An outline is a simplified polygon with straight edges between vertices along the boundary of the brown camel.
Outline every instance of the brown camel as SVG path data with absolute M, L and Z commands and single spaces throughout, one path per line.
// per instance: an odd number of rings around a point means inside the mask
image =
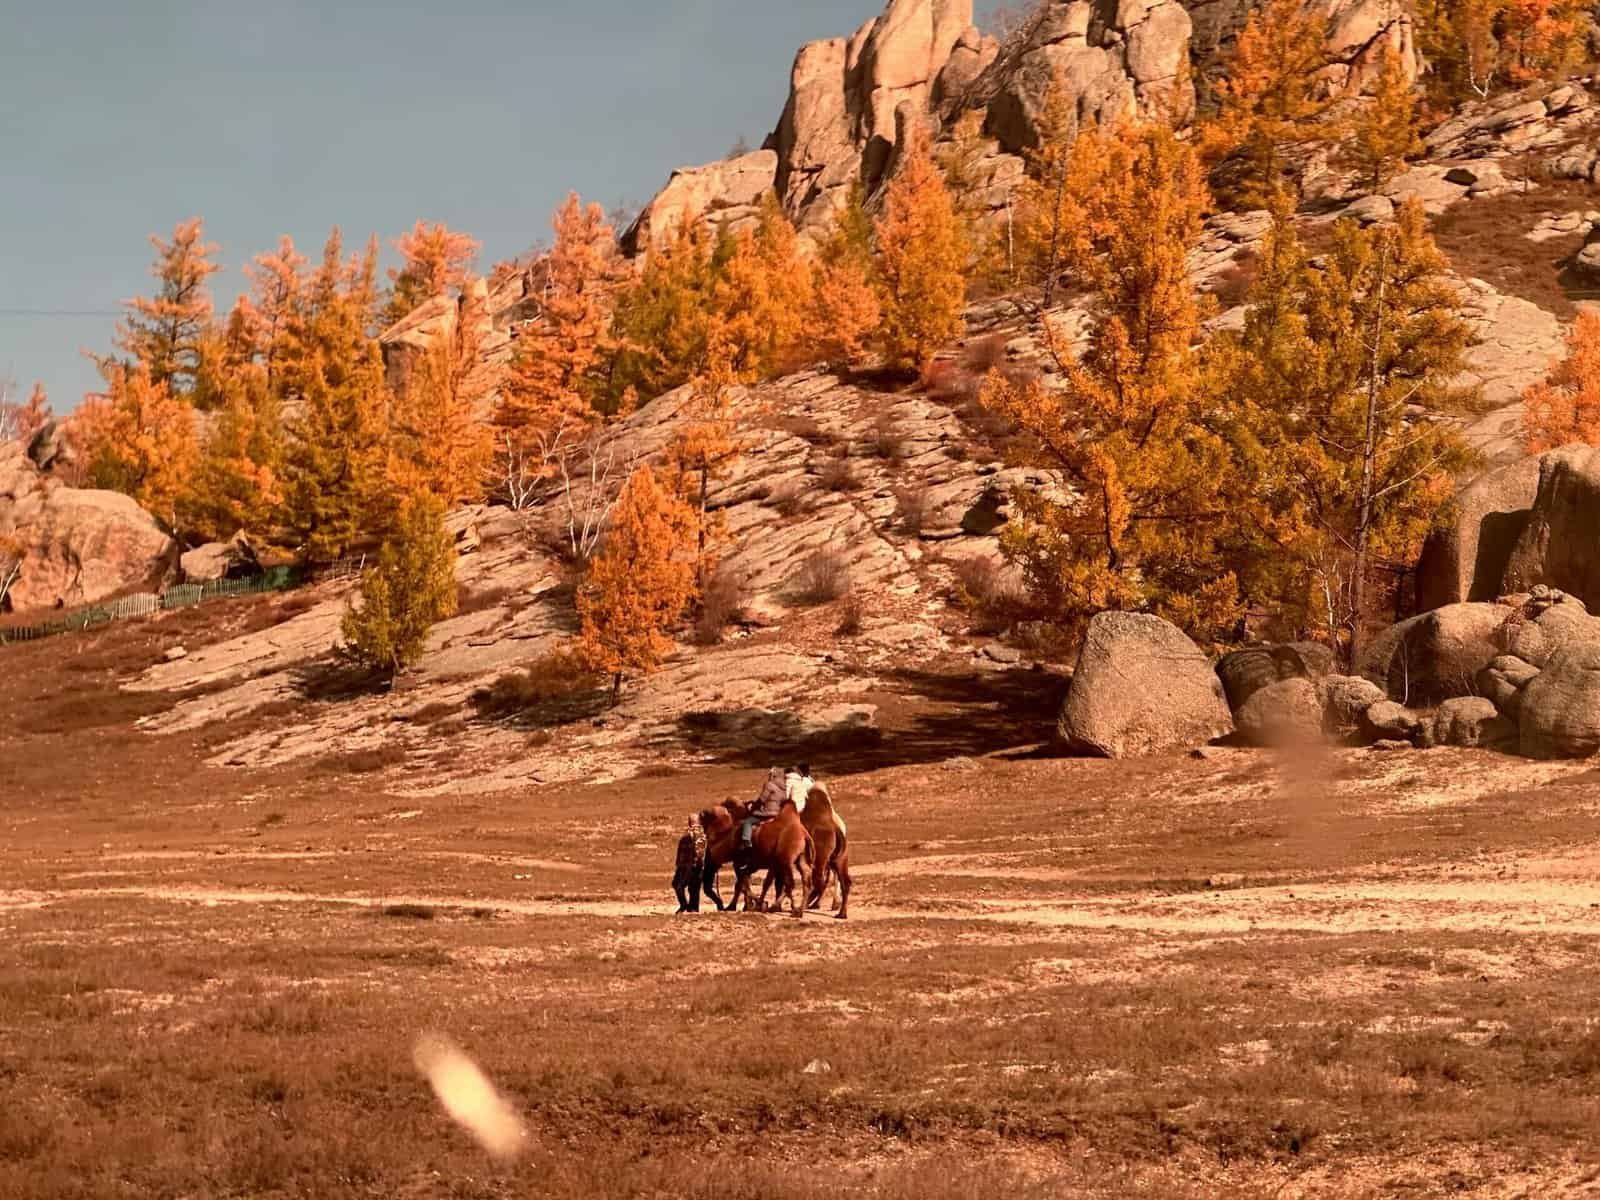
M 699 814 L 708 839 L 702 884 L 706 896 L 715 903 L 718 911 L 736 910 L 742 894 L 748 907 L 750 901 L 749 876 L 762 869 L 771 872 L 779 888 L 779 902 L 788 897 L 795 917 L 802 917 L 813 855 L 812 843 L 793 805 L 786 802 L 776 817 L 756 827 L 750 855 L 738 868 L 732 905 L 725 905 L 715 884 L 722 865 L 735 862 L 739 849 L 739 826 L 748 814 L 749 806 L 730 800 Z
M 831 797 L 825 785 L 815 784 L 810 791 L 801 820 L 814 843 L 814 853 L 811 891 L 807 901 L 807 908 L 818 908 L 831 878 L 837 879 L 839 888 L 838 919 L 846 919 L 852 882 L 849 870 L 848 835 L 837 819 Z

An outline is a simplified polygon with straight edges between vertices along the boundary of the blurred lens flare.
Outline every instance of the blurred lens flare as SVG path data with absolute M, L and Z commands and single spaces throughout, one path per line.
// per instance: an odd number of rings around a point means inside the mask
M 514 1160 L 526 1147 L 527 1133 L 522 1120 L 473 1061 L 448 1039 L 440 1035 L 430 1033 L 419 1036 L 414 1051 L 414 1061 L 418 1070 L 428 1081 L 447 1115 L 471 1134 L 487 1153 L 500 1160 Z

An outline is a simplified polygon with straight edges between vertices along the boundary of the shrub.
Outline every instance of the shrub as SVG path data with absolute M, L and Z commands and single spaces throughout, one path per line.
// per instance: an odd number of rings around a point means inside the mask
M 861 485 L 846 451 L 846 455 L 837 455 L 829 458 L 819 470 L 818 479 L 820 486 L 829 491 L 840 493 L 853 491 Z
M 890 462 L 897 462 L 905 457 L 906 447 L 906 436 L 889 411 L 885 410 L 879 413 L 873 423 L 870 443 L 874 453 L 879 457 Z
M 987 555 L 973 555 L 954 561 L 955 586 L 953 600 L 976 618 L 976 631 L 998 635 L 1012 626 L 1023 611 L 1025 598 L 1000 561 Z
M 983 375 L 970 370 L 961 364 L 942 361 L 933 364 L 923 373 L 922 384 L 924 392 L 937 401 L 953 408 L 975 402 L 981 390 Z
M 851 591 L 851 578 L 848 564 L 841 552 L 825 548 L 812 553 L 801 566 L 795 579 L 795 592 L 802 603 L 818 605 L 838 600 Z
M 991 370 L 1006 363 L 1006 348 L 1009 336 L 999 331 L 985 336 L 970 343 L 964 350 L 962 363 L 966 370 L 980 379 Z
M 537 659 L 524 670 L 500 676 L 488 687 L 474 693 L 470 700 L 482 715 L 496 718 L 528 718 L 539 724 L 556 724 L 578 719 L 597 710 L 596 700 L 600 695 L 600 679 L 573 650 L 563 648 L 552 651 Z
M 428 494 L 418 494 L 403 504 L 395 532 L 380 549 L 377 565 L 362 577 L 362 607 L 347 609 L 341 625 L 345 654 L 362 666 L 391 675 L 415 663 L 423 653 L 431 626 L 457 611 L 454 538 L 445 528 L 443 504 Z
M 852 589 L 846 596 L 840 610 L 840 622 L 836 630 L 837 635 L 843 637 L 853 637 L 859 635 L 862 629 L 863 615 L 863 606 L 859 593 Z
M 932 510 L 929 488 L 921 483 L 894 489 L 897 516 L 902 530 L 911 537 L 920 535 Z
M 745 581 L 742 575 L 726 564 L 722 564 L 704 585 L 700 609 L 695 626 L 695 642 L 704 646 L 720 644 L 727 626 L 741 620 L 747 597 Z
M 784 483 L 772 491 L 766 499 L 766 503 L 784 517 L 792 518 L 806 511 L 808 507 L 808 491 L 804 479 L 797 479 Z

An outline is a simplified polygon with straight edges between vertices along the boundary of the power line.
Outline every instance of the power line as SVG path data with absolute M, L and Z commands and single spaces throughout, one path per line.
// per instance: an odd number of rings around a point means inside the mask
M 8 308 L 0 307 L 0 316 L 43 317 L 92 318 L 115 317 L 123 314 L 118 310 L 85 310 Z

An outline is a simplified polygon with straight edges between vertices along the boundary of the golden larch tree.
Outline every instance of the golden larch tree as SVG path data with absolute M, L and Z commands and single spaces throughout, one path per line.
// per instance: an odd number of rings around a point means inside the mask
M 177 224 L 169 241 L 152 234 L 150 241 L 157 255 L 151 272 L 159 284 L 153 297 L 137 297 L 127 302 L 128 313 L 118 329 L 117 345 L 145 368 L 153 384 L 167 386 L 173 395 L 183 397 L 192 392 L 201 367 L 202 342 L 212 323 L 214 310 L 207 280 L 221 268 L 211 260 L 219 247 L 204 241 L 202 220 L 196 218 Z
M 233 363 L 218 382 L 220 399 L 202 445 L 191 498 L 191 521 L 197 536 L 214 541 L 226 540 L 241 531 L 268 534 L 283 500 L 284 436 L 277 397 L 269 384 L 264 366 L 255 362 Z
M 1403 206 L 1395 223 L 1364 229 L 1347 220 L 1336 225 L 1332 248 L 1311 262 L 1283 209 L 1268 243 L 1243 332 L 1218 350 L 1226 365 L 1226 392 L 1239 424 L 1246 504 L 1256 509 L 1249 528 L 1259 542 L 1250 572 L 1252 599 L 1275 616 L 1283 633 L 1322 636 L 1356 663 L 1370 628 L 1388 620 L 1376 600 L 1378 582 L 1414 564 L 1425 538 L 1454 492 L 1454 479 L 1474 458 L 1447 417 L 1467 399 L 1455 385 L 1470 338 L 1444 258 L 1428 235 L 1422 206 L 1413 201 Z
M 733 249 L 732 238 L 719 238 L 715 254 L 708 233 L 699 222 L 686 222 L 677 228 L 670 243 L 652 248 L 638 277 L 617 292 L 613 329 L 617 343 L 606 393 L 608 408 L 625 407 L 624 397 L 632 394 L 643 400 L 650 400 L 689 381 L 705 366 L 709 317 L 715 308 L 714 290 L 722 268 Z
M 115 363 L 105 365 L 105 392 L 89 396 L 73 415 L 70 432 L 93 486 L 128 494 L 175 535 L 187 532 L 191 485 L 199 454 L 194 412 L 188 402 L 173 395 L 168 382 L 157 382 L 145 364 L 126 365 Z
M 884 351 L 892 364 L 921 371 L 931 363 L 936 352 L 962 332 L 969 251 L 961 219 L 943 179 L 928 150 L 924 137 L 904 149 L 904 158 L 886 190 L 882 215 L 875 224 Z
M 762 201 L 756 228 L 735 234 L 732 251 L 715 282 L 712 299 L 719 345 L 716 351 L 734 380 L 752 382 L 778 376 L 798 366 L 812 298 L 813 280 L 810 262 L 800 251 L 796 232 L 771 192 Z M 709 360 L 700 369 L 710 369 Z
M 556 446 L 582 435 L 601 418 L 599 400 L 604 388 L 603 368 L 608 360 L 613 295 L 619 274 L 614 234 L 599 204 L 586 205 L 573 192 L 553 216 L 555 239 L 550 251 L 536 267 L 538 314 L 517 337 L 510 370 L 504 381 L 493 416 L 497 445 L 508 460 L 506 470 L 521 470 L 549 460 Z
M 1277 190 L 1285 186 L 1297 187 L 1298 161 L 1310 148 L 1333 141 L 1338 130 L 1325 118 L 1336 99 L 1327 80 L 1329 23 L 1325 6 L 1294 0 L 1267 0 L 1250 17 L 1240 34 L 1224 75 L 1214 84 L 1215 116 L 1202 127 L 1198 143 L 1212 168 L 1212 183 L 1219 196 L 1237 207 L 1252 208 L 1269 207 Z
M 845 205 L 836 215 L 833 227 L 818 249 L 807 341 L 819 360 L 834 368 L 850 368 L 860 363 L 878 332 L 882 319 L 871 240 L 871 223 L 864 210 L 863 190 L 859 181 L 851 188 Z
M 1600 314 L 1586 309 L 1578 313 L 1567 339 L 1568 353 L 1543 382 L 1530 386 L 1524 393 L 1523 432 L 1528 453 L 1537 454 L 1574 443 L 1600 445 Z
M 709 368 L 693 381 L 682 411 L 682 420 L 665 449 L 665 476 L 672 493 L 691 507 L 695 521 L 695 560 L 697 585 L 702 593 L 716 565 L 716 550 L 723 530 L 710 507 L 711 482 L 724 476 L 744 448 L 734 390 L 736 377 L 730 341 L 719 328 L 712 328 Z
M 285 234 L 275 252 L 259 254 L 243 269 L 252 286 L 249 294 L 243 298 L 243 332 L 252 345 L 254 356 L 264 368 L 269 387 L 282 349 L 282 340 L 300 303 L 305 285 L 304 273 L 309 261 L 296 250 L 293 240 Z
M 43 384 L 35 382 L 27 401 L 19 403 L 11 399 L 6 384 L 0 380 L 0 442 L 16 440 L 28 445 L 44 427 L 55 419 Z
M 400 320 L 426 301 L 461 288 L 470 275 L 481 245 L 469 235 L 450 229 L 442 223 L 429 224 L 419 219 L 411 230 L 394 240 L 393 245 L 405 261 L 399 269 L 390 268 L 391 293 L 383 314 L 383 323 L 387 325 Z
M 284 410 L 293 414 L 286 427 L 284 524 L 312 560 L 331 561 L 366 538 L 383 534 L 392 513 L 385 497 L 390 398 L 381 352 L 369 329 L 375 285 L 375 245 L 356 263 L 344 262 L 340 232 L 335 228 L 326 245 L 322 263 L 310 279 L 285 336 L 285 346 L 273 385 Z
M 396 387 L 393 407 L 390 474 L 393 487 L 401 494 L 427 492 L 449 505 L 476 502 L 484 497 L 493 451 L 492 432 L 486 419 L 492 379 L 480 360 L 480 341 L 485 293 L 482 286 L 469 281 L 464 288 L 453 327 L 434 341 Z
M 424 493 L 408 497 L 401 505 L 394 526 L 379 550 L 376 564 L 362 576 L 360 605 L 347 610 L 341 624 L 345 654 L 365 667 L 389 676 L 415 664 L 425 652 L 429 631 L 438 622 L 454 614 L 457 608 L 454 538 L 445 527 L 446 507 L 437 497 Z
M 1376 192 L 1403 167 L 1406 160 L 1422 154 L 1426 150 L 1420 135 L 1416 88 L 1408 77 L 1397 52 L 1391 49 L 1386 52 L 1370 98 L 1354 117 L 1342 149 L 1342 159 L 1359 173 L 1367 187 Z
M 1094 326 L 1081 361 L 1062 345 L 1047 318 L 1039 326 L 1056 359 L 1060 381 L 992 372 L 982 391 L 982 403 L 1022 427 L 1018 458 L 1053 474 L 1056 488 L 1017 491 L 1014 516 L 1002 534 L 1002 552 L 1021 569 L 1046 614 L 1070 629 L 1103 609 L 1154 610 L 1201 638 L 1219 639 L 1238 618 L 1237 582 L 1221 561 L 1218 529 L 1228 520 L 1221 495 L 1228 473 L 1227 445 L 1209 423 L 1215 400 L 1195 346 L 1202 310 L 1184 261 L 1198 239 L 1209 198 L 1195 154 L 1165 127 L 1145 126 L 1089 135 L 1104 139 L 1104 170 L 1094 191 L 1106 232 L 1080 269 L 1095 298 Z
M 654 672 L 674 645 L 667 632 L 682 615 L 695 595 L 693 555 L 695 520 L 692 510 L 662 485 L 651 468 L 642 466 L 629 478 L 618 497 L 601 552 L 591 564 L 578 593 L 577 604 L 581 625 L 578 654 L 590 670 L 611 676 L 613 702 L 619 699 L 625 679 Z

